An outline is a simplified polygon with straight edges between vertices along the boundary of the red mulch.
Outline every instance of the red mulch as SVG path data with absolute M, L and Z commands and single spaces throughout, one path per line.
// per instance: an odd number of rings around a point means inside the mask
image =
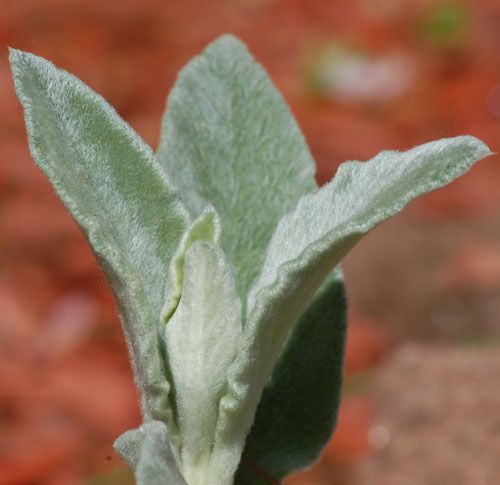
M 0 43 L 43 55 L 83 79 L 112 103 L 149 143 L 155 146 L 166 95 L 180 67 L 209 41 L 224 32 L 233 32 L 245 40 L 288 99 L 318 161 L 318 178 L 322 183 L 331 177 L 341 160 L 369 158 L 382 149 L 401 149 L 435 138 L 467 133 L 481 137 L 497 152 L 499 148 L 500 62 L 500 4 L 493 0 L 472 1 L 467 8 L 452 3 L 467 19 L 460 34 L 441 34 L 436 1 L 381 2 L 375 9 L 370 2 L 329 0 L 245 0 L 213 2 L 152 0 L 109 2 L 94 0 L 15 0 L 0 5 Z M 30 160 L 20 108 L 13 94 L 5 47 L 1 47 L 0 68 L 0 484 L 77 484 L 122 466 L 111 448 L 115 437 L 141 420 L 124 344 L 111 295 L 80 232 L 53 193 L 47 181 Z M 358 253 L 365 266 L 347 265 L 353 311 L 347 356 L 348 386 L 362 374 L 369 374 L 398 340 L 415 335 L 409 322 L 425 320 L 435 306 L 429 290 L 450 296 L 450 305 L 465 294 L 482 310 L 481 319 L 492 319 L 493 292 L 498 290 L 500 239 L 494 228 L 500 205 L 498 156 L 489 158 L 455 184 L 412 205 L 403 219 L 427 235 L 450 229 L 454 235 L 438 238 L 447 250 L 419 244 L 419 234 L 411 241 L 405 232 L 393 238 L 389 225 L 379 244 L 361 246 Z M 373 65 L 393 55 L 411 67 L 401 80 L 402 91 L 392 97 L 345 97 L 333 89 L 320 89 L 310 80 L 330 67 L 318 59 L 335 41 L 350 53 L 363 52 Z M 322 465 L 292 483 L 348 483 L 355 465 L 372 451 L 366 437 L 372 420 L 372 389 L 353 385 L 346 393 L 336 437 L 326 451 Z M 403 289 L 412 288 L 419 299 L 418 309 Z M 124 483 L 124 475 L 109 475 L 108 483 Z M 467 240 L 455 227 L 463 223 L 469 229 Z M 430 323 L 426 336 L 441 335 Z M 426 282 L 414 290 L 413 275 Z M 495 322 L 487 327 L 490 334 L 500 331 Z M 390 72 L 391 79 L 403 75 L 397 70 Z M 471 221 L 483 221 L 478 230 Z

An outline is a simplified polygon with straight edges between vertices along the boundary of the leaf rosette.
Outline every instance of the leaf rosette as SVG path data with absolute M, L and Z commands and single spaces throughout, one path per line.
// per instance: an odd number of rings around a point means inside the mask
M 23 105 L 31 153 L 86 236 L 114 292 L 129 349 L 136 384 L 140 392 L 144 425 L 121 436 L 114 446 L 134 471 L 138 484 L 255 484 L 276 482 L 317 459 L 334 430 L 340 398 L 346 322 L 346 303 L 340 260 L 369 231 L 404 208 L 412 199 L 449 183 L 491 152 L 482 142 L 470 136 L 442 139 L 401 152 L 386 150 L 367 162 L 350 161 L 341 165 L 332 181 L 319 189 L 315 183 L 315 164 L 300 130 L 284 100 L 267 75 L 241 42 L 228 34 L 215 41 L 181 71 L 168 99 L 159 149 L 156 155 L 102 98 L 75 77 L 32 54 L 14 50 L 10 54 L 16 92 Z

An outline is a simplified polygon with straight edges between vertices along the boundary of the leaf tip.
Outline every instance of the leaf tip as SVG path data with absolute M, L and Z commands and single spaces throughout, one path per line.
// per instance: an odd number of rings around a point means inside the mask
M 234 53 L 244 54 L 249 55 L 248 49 L 245 43 L 235 35 L 230 33 L 227 33 L 222 35 L 209 44 L 206 49 L 206 52 L 217 51 L 219 53 L 223 53 L 227 52 L 227 55 L 234 55 Z
M 19 57 L 25 52 L 22 51 L 17 49 L 7 45 L 9 57 L 9 60 L 11 64 L 16 62 Z
M 26 52 L 8 46 L 9 61 L 15 85 L 19 75 L 19 67 L 26 58 Z
M 241 40 L 235 35 L 231 33 L 224 33 L 212 42 L 212 44 L 231 45 L 239 45 L 237 46 L 245 45 L 242 40 Z
M 51 64 L 46 60 L 29 52 L 24 51 L 9 47 L 9 61 L 13 78 L 15 91 L 23 106 L 26 104 L 23 93 L 26 85 L 31 82 L 33 77 L 37 77 L 46 65 Z
M 466 135 L 462 137 L 464 143 L 468 146 L 474 151 L 478 158 L 483 158 L 495 154 L 491 150 L 486 143 L 475 137 L 470 135 Z
M 9 56 L 9 60 L 13 74 L 16 75 L 16 68 L 22 64 L 33 64 L 37 56 L 28 52 L 17 49 L 9 46 L 8 48 Z

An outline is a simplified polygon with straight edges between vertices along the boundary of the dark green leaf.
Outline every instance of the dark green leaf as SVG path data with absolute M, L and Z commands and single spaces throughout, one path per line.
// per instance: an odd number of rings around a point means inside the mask
M 335 427 L 341 392 L 343 359 L 346 328 L 346 304 L 342 274 L 337 268 L 317 292 L 313 301 L 294 327 L 263 394 L 258 407 L 254 423 L 248 436 L 235 483 L 239 485 L 247 485 L 272 483 L 266 476 L 279 480 L 295 470 L 307 467 L 317 459 L 330 437 Z

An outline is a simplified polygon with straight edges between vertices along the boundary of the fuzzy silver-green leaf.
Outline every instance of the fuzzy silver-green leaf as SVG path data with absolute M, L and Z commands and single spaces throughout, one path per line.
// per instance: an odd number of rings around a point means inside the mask
M 404 152 L 386 151 L 367 162 L 347 162 L 340 166 L 334 179 L 314 194 L 304 196 L 293 211 L 281 219 L 267 249 L 265 261 L 258 279 L 250 291 L 247 305 L 248 314 L 236 360 L 229 371 L 228 391 L 221 401 L 216 442 L 226 443 L 228 453 L 240 453 L 244 445 L 245 433 L 250 429 L 261 394 L 290 329 L 329 273 L 361 237 L 383 221 L 400 211 L 415 197 L 445 185 L 464 173 L 478 160 L 490 154 L 488 147 L 473 137 L 464 136 L 431 142 Z
M 179 452 L 181 469 L 186 479 L 191 485 L 209 483 L 226 483 L 225 468 L 218 466 L 217 449 L 213 447 L 218 410 L 218 403 L 224 390 L 228 367 L 235 357 L 238 341 L 242 328 L 241 303 L 236 291 L 233 273 L 221 249 L 207 241 L 197 241 L 190 246 L 185 255 L 182 294 L 178 305 L 164 330 L 165 344 L 175 391 L 176 414 L 180 438 Z
M 133 430 L 128 431 L 120 436 L 114 443 L 115 449 L 134 472 L 137 485 L 187 485 L 185 480 L 179 472 L 174 454 L 170 444 L 169 435 L 166 425 L 159 421 L 150 421 Z
M 196 57 L 181 71 L 169 97 L 162 128 L 162 134 L 158 157 L 181 191 L 184 203 L 192 215 L 197 216 L 208 203 L 212 204 L 220 215 L 223 228 L 222 247 L 235 268 L 239 295 L 245 297 L 263 262 L 266 247 L 280 217 L 294 207 L 301 196 L 317 189 L 314 178 L 315 166 L 302 134 L 282 96 L 272 83 L 264 69 L 254 61 L 244 44 L 233 36 L 225 35 L 209 45 L 201 55 Z
M 87 237 L 115 293 L 129 347 L 137 385 L 142 395 L 143 412 L 146 419 L 152 418 L 165 419 L 169 412 L 167 401 L 168 385 L 164 375 L 156 338 L 156 328 L 166 292 L 166 271 L 186 226 L 188 215 L 150 149 L 102 98 L 76 78 L 45 60 L 29 53 L 11 50 L 10 57 L 16 92 L 23 106 L 32 157 L 50 180 L 56 191 Z

